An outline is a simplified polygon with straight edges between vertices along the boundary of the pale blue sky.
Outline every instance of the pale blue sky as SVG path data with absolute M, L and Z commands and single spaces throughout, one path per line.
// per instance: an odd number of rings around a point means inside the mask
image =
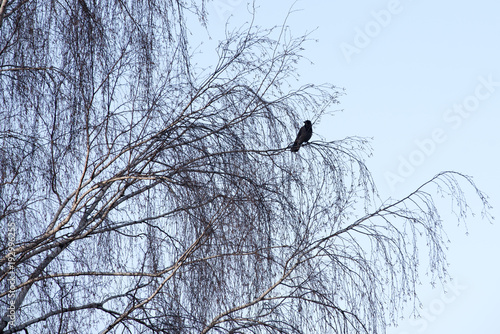
M 442 170 L 453 170 L 474 176 L 475 183 L 490 196 L 494 216 L 499 217 L 500 189 L 499 163 L 500 141 L 498 134 L 500 123 L 500 3 L 488 0 L 455 2 L 450 0 L 437 2 L 427 0 L 375 1 L 257 1 L 258 8 L 256 20 L 259 25 L 269 27 L 281 24 L 291 6 L 298 11 L 290 16 L 288 23 L 295 36 L 318 28 L 310 37 L 320 40 L 306 44 L 305 54 L 315 65 L 304 64 L 301 69 L 302 81 L 317 83 L 329 82 L 345 88 L 348 95 L 341 98 L 340 108 L 345 110 L 315 128 L 315 132 L 329 139 L 338 139 L 352 135 L 373 137 L 374 156 L 368 162 L 382 197 L 401 197 Z M 450 287 L 448 295 L 443 297 L 441 287 L 422 286 L 421 297 L 427 316 L 419 321 L 401 320 L 400 327 L 390 330 L 388 334 L 497 333 L 500 294 L 498 260 L 500 227 L 473 217 L 468 222 L 469 236 L 465 236 L 465 229 L 456 227 L 456 219 L 443 209 L 443 216 L 451 241 L 449 254 L 450 272 L 455 279 L 455 287 Z M 223 32 L 225 20 L 231 15 L 232 26 L 237 26 L 249 19 L 246 0 L 215 0 L 208 5 L 211 16 L 209 30 L 214 40 Z M 411 170 L 401 170 L 402 161 L 409 161 Z M 345 52 L 355 48 L 357 53 Z

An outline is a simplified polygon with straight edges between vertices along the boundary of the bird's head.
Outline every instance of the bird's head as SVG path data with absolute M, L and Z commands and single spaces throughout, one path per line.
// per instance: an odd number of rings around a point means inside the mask
M 312 127 L 312 124 L 310 120 L 305 120 L 307 121 L 304 121 L 305 126 L 308 127 Z

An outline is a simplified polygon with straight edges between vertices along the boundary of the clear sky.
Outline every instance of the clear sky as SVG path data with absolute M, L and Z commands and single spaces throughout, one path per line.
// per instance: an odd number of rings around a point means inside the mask
M 500 2 L 489 0 L 465 1 L 396 0 L 380 1 L 287 1 L 257 1 L 257 23 L 265 28 L 281 24 L 290 8 L 297 10 L 287 21 L 295 37 L 315 29 L 311 37 L 319 41 L 306 44 L 305 55 L 314 63 L 313 67 L 304 63 L 300 73 L 304 82 L 322 83 L 327 82 L 346 88 L 347 95 L 341 98 L 340 113 L 316 127 L 314 131 L 329 139 L 339 139 L 352 135 L 373 137 L 374 155 L 368 162 L 383 199 L 401 197 L 442 170 L 454 170 L 473 176 L 477 185 L 490 196 L 494 216 L 499 217 L 500 189 L 499 163 L 500 143 L 498 132 L 500 123 Z M 478 216 L 468 219 L 469 236 L 444 206 L 442 212 L 451 242 L 448 256 L 453 283 L 447 287 L 448 294 L 443 295 L 441 287 L 421 286 L 424 319 L 410 321 L 403 318 L 398 328 L 388 330 L 390 334 L 436 333 L 497 333 L 500 295 L 499 277 L 500 229 L 498 222 L 492 225 Z M 215 0 L 209 4 L 210 22 L 209 30 L 214 39 L 223 31 L 225 22 L 230 15 L 232 26 L 238 26 L 249 18 L 246 0 Z

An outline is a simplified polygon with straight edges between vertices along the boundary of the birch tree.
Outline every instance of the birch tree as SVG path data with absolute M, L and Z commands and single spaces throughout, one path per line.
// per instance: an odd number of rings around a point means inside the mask
M 447 280 L 445 251 L 446 235 L 433 195 L 444 194 L 453 202 L 458 219 L 464 220 L 470 212 L 466 195 L 478 196 L 483 206 L 480 210 L 487 216 L 488 200 L 469 177 L 453 171 L 440 173 L 401 199 L 381 201 L 364 160 L 372 153 L 367 139 L 354 136 L 327 142 L 316 135 L 294 155 L 289 147 L 303 121 L 310 118 L 316 126 L 333 113 L 343 90 L 331 84 L 311 84 L 295 87 L 307 35 L 294 38 L 286 25 L 265 29 L 249 23 L 227 33 L 214 52 L 218 61 L 205 68 L 195 63 L 199 49 L 191 44 L 192 29 L 207 30 L 206 2 L 173 0 L 143 1 L 101 0 L 70 0 L 63 2 L 43 0 L 2 1 L 0 9 L 0 215 L 3 231 L 13 227 L 13 232 L 0 235 L 1 333 L 305 333 L 317 332 L 382 333 L 407 302 L 415 301 L 421 260 L 429 262 L 432 279 Z M 422 259 L 419 245 L 427 243 L 429 257 Z

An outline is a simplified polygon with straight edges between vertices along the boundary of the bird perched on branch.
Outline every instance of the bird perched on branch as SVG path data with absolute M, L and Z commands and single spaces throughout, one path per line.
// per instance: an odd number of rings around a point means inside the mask
M 296 139 L 293 144 L 291 148 L 291 152 L 298 152 L 298 151 L 303 142 L 308 142 L 312 135 L 312 124 L 310 120 L 306 120 L 304 123 L 304 126 L 301 127 L 298 134 Z

